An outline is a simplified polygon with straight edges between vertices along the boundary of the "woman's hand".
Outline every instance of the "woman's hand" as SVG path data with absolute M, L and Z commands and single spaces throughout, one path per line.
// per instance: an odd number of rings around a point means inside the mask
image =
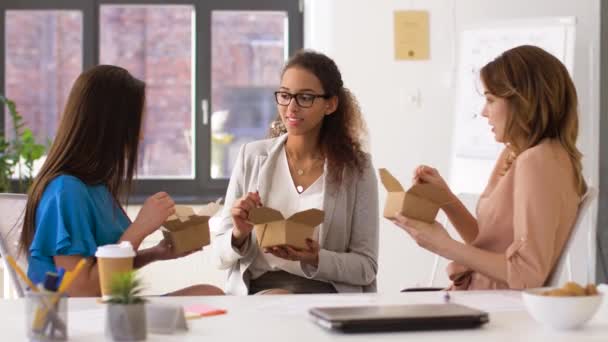
M 442 225 L 436 221 L 431 224 L 405 217 L 399 213 L 393 221 L 394 224 L 401 228 L 411 236 L 418 245 L 432 252 L 440 255 L 444 255 L 450 243 L 455 241 L 450 236 Z
M 439 173 L 437 169 L 426 165 L 419 165 L 414 171 L 413 177 L 412 179 L 412 183 L 417 184 L 421 184 L 427 183 L 432 184 L 436 186 L 445 190 L 450 191 L 449 187 L 445 181 Z
M 147 198 L 133 223 L 146 236 L 157 230 L 169 216 L 175 213 L 175 203 L 171 197 L 165 192 L 160 192 Z
M 447 192 L 451 199 L 449 202 L 441 204 L 443 209 L 445 206 L 452 203 L 457 200 L 456 196 L 452 192 L 448 185 L 439 173 L 437 169 L 431 167 L 426 165 L 419 165 L 414 171 L 412 182 L 414 184 L 431 184 Z
M 179 253 L 175 253 L 168 239 L 162 239 L 156 246 L 149 248 L 150 252 L 153 254 L 154 260 L 167 260 L 180 258 L 191 254 L 200 251 L 196 250 L 185 252 Z
M 277 257 L 288 260 L 295 261 L 299 261 L 303 264 L 310 265 L 314 267 L 318 267 L 320 246 L 317 241 L 310 239 L 306 239 L 306 243 L 309 248 L 303 249 L 296 248 L 289 246 L 279 246 L 267 248 L 264 249 L 264 252 L 270 253 Z
M 138 250 L 134 263 L 134 267 L 137 269 L 141 268 L 155 261 L 174 259 L 180 258 L 199 251 L 197 250 L 176 254 L 170 244 L 169 240 L 163 239 L 156 245 L 152 247 L 140 250 Z
M 249 212 L 251 209 L 262 206 L 261 199 L 258 193 L 249 192 L 249 193 L 237 200 L 232 207 L 231 211 L 234 227 L 232 234 L 233 236 L 232 240 L 235 247 L 240 247 L 246 240 L 253 228 L 252 224 L 248 222 Z

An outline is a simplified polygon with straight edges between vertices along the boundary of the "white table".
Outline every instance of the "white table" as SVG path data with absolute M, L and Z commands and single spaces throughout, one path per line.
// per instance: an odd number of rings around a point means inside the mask
M 308 318 L 307 309 L 314 306 L 360 305 L 371 304 L 411 304 L 443 302 L 443 293 L 432 292 L 368 295 L 313 295 L 226 297 L 174 297 L 152 298 L 152 302 L 165 302 L 184 305 L 205 304 L 229 310 L 225 315 L 189 320 L 190 329 L 187 333 L 176 335 L 148 335 L 148 341 L 258 341 L 262 342 L 277 341 L 288 342 L 357 341 L 490 341 L 494 342 L 539 341 L 559 342 L 564 341 L 608 341 L 608 303 L 604 303 L 594 319 L 582 329 L 574 331 L 553 331 L 539 325 L 525 312 L 518 292 L 471 291 L 453 293 L 451 301 L 475 307 L 490 312 L 490 322 L 480 329 L 470 330 L 426 332 L 399 332 L 347 335 L 328 331 L 319 327 Z M 105 307 L 94 299 L 70 299 L 68 321 L 70 341 L 105 341 L 104 332 Z M 0 341 L 25 341 L 24 304 L 22 300 L 0 300 Z

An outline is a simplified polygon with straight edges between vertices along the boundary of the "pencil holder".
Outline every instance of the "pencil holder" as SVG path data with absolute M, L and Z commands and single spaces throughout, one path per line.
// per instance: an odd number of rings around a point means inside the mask
M 27 335 L 30 341 L 66 341 L 68 337 L 67 330 L 67 299 L 66 295 L 60 296 L 53 292 L 30 292 L 26 294 L 25 302 L 26 306 L 26 329 Z

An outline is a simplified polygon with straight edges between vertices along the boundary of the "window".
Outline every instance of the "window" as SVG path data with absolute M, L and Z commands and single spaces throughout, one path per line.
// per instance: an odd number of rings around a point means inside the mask
M 285 38 L 287 29 L 287 14 L 282 12 L 227 11 L 213 11 L 211 23 L 212 27 L 211 58 L 212 68 L 211 73 L 212 87 L 211 97 L 212 101 L 211 130 L 211 176 L 215 179 L 229 178 L 235 158 L 240 146 L 244 143 L 259 139 L 267 135 L 270 124 L 276 116 L 276 105 L 272 94 L 276 90 L 282 65 L 285 59 L 287 42 Z
M 146 111 L 144 119 L 144 134 L 139 156 L 138 173 L 131 202 L 137 202 L 158 191 L 167 191 L 181 202 L 199 202 L 223 197 L 239 147 L 244 143 L 264 138 L 277 112 L 272 95 L 280 80 L 280 71 L 287 57 L 302 46 L 302 15 L 299 0 L 271 0 L 260 2 L 241 0 L 198 1 L 190 0 L 163 1 L 158 0 L 3 0 L 0 6 L 0 45 L 6 46 L 5 52 L 0 54 L 0 92 L 15 101 L 27 124 L 41 141 L 52 140 L 71 86 L 81 71 L 98 64 L 114 64 L 124 67 L 146 83 Z M 0 125 L 9 134 L 10 120 L 1 109 Z
M 77 11 L 55 10 L 14 10 L 5 12 L 5 74 L 4 83 L 7 97 L 19 104 L 19 110 L 39 141 L 44 142 L 52 138 L 57 128 L 60 116 L 72 84 L 82 69 L 82 14 Z M 11 117 L 6 116 L 4 122 L 5 127 L 12 127 Z M 11 138 L 13 131 L 7 128 L 7 137 Z
M 193 131 L 194 125 L 193 100 L 193 66 L 194 9 L 193 5 L 102 5 L 100 9 L 100 41 L 99 60 L 101 64 L 109 64 L 120 65 L 131 71 L 134 76 L 146 82 L 146 112 L 142 145 L 139 155 L 138 176 L 144 179 L 163 178 L 167 179 L 176 178 L 194 179 L 194 171 Z

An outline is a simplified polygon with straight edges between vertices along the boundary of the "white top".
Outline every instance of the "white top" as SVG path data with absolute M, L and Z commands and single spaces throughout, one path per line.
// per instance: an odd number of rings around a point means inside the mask
M 325 172 L 310 186 L 301 193 L 297 192 L 296 187 L 290 173 L 285 149 L 283 145 L 279 154 L 274 172 L 273 183 L 271 184 L 268 198 L 263 198 L 262 201 L 265 206 L 275 209 L 281 212 L 286 218 L 300 211 L 311 209 L 323 209 L 324 202 Z M 269 253 L 264 253 L 261 249 L 249 269 L 251 275 L 251 279 L 255 279 L 269 271 L 273 271 L 282 270 L 298 276 L 305 276 L 299 261 L 292 261 L 279 258 Z M 313 235 L 313 239 L 318 241 L 319 231 L 321 224 L 315 228 Z

